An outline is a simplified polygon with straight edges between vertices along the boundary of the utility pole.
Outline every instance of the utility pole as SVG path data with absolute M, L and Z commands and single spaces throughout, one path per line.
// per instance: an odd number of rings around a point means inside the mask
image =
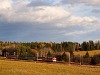
M 38 61 L 38 52 L 37 54 L 37 63 Z
M 16 55 L 15 51 L 14 50 L 14 55 Z
M 81 53 L 80 55 L 80 66 L 81 64 Z
M 27 48 L 26 50 L 26 60 L 27 58 Z
M 70 64 L 70 51 L 69 53 L 69 66 Z

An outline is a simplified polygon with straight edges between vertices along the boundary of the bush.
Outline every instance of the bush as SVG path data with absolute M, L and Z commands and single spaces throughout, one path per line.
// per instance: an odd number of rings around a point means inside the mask
M 90 64 L 93 65 L 100 64 L 100 54 L 96 55 L 94 55 L 91 59 L 91 60 Z
M 96 65 L 96 61 L 94 57 L 91 57 L 91 60 L 90 65 Z
M 55 55 L 55 56 L 57 59 L 57 61 L 62 61 L 62 55 Z
M 82 60 L 82 64 L 89 65 L 91 61 L 91 58 L 89 57 L 87 58 L 83 58 Z

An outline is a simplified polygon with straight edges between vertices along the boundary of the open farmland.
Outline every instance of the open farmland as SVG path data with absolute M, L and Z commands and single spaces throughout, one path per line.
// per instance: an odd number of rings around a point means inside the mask
M 100 50 L 91 50 L 93 51 L 88 51 L 89 55 L 92 56 L 98 54 L 100 54 Z M 80 53 L 83 57 L 85 55 L 87 51 L 74 51 L 74 53 L 73 51 L 74 55 L 80 55 Z M 57 52 L 57 54 L 61 54 L 60 55 L 64 53 L 62 52 Z M 66 52 L 67 55 L 69 55 L 69 52 Z
M 100 50 L 91 50 L 93 51 L 88 51 L 89 55 L 92 56 L 98 54 L 100 54 Z M 75 55 L 79 55 L 80 53 L 83 57 L 85 55 L 87 51 L 77 51 L 79 52 L 75 51 L 74 54 Z M 69 53 L 70 52 L 66 52 L 67 56 Z M 62 51 L 61 55 L 63 53 Z M 58 53 L 60 54 L 59 51 Z
M 92 51 L 88 51 L 90 56 L 97 55 L 95 54 L 100 54 L 100 50 L 94 50 Z M 75 55 L 82 54 L 80 55 L 85 55 L 87 51 L 80 51 L 78 52 L 74 52 Z
M 52 63 L 53 64 L 47 63 L 40 63 L 30 62 L 16 61 L 2 60 L 0 60 L 0 75 L 99 75 L 100 73 L 100 67 L 83 66 L 82 68 L 82 66 L 74 65 L 70 65 L 70 66 L 66 64 L 62 64 Z

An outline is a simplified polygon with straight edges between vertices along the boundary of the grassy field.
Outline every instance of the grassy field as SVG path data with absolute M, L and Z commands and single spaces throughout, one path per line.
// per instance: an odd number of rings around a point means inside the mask
M 96 54 L 100 54 L 100 50 L 94 50 L 92 51 L 88 51 L 90 56 L 92 56 Z M 77 52 L 74 52 L 75 55 L 82 54 L 80 55 L 85 55 L 86 53 L 86 51 L 81 51 Z
M 83 66 L 82 68 L 82 66 L 74 65 L 70 65 L 70 66 L 66 64 L 62 64 L 52 63 L 53 64 L 47 63 L 40 63 L 30 62 L 16 61 L 2 60 L 0 60 L 0 75 L 100 75 L 100 67 Z
M 91 50 L 93 51 L 88 51 L 90 56 L 92 56 L 96 54 L 100 54 L 100 50 Z M 75 50 L 74 55 L 79 55 L 80 53 L 83 57 L 85 55 L 87 51 L 80 51 L 76 52 Z M 70 52 L 66 52 L 67 56 L 69 53 Z M 63 53 L 62 51 L 61 55 Z M 60 54 L 60 53 L 59 52 L 59 54 Z
M 100 50 L 91 50 L 93 51 L 88 51 L 90 56 L 92 56 L 96 54 L 100 54 Z M 74 55 L 80 55 L 80 53 L 83 57 L 85 55 L 87 51 L 77 51 L 79 52 L 76 51 L 72 53 L 74 53 Z M 64 53 L 62 52 L 57 52 L 57 54 L 61 54 L 60 55 Z M 66 52 L 67 55 L 69 55 L 69 52 Z

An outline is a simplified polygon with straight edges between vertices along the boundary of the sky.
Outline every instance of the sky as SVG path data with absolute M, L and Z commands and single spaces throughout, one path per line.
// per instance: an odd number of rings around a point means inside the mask
M 95 40 L 100 40 L 100 0 L 0 0 L 0 41 L 7 41 L 26 42 L 33 42 L 38 41 L 51 42 L 49 41 L 56 42 L 68 41 L 77 42 L 81 42 L 90 40 L 97 41 Z

